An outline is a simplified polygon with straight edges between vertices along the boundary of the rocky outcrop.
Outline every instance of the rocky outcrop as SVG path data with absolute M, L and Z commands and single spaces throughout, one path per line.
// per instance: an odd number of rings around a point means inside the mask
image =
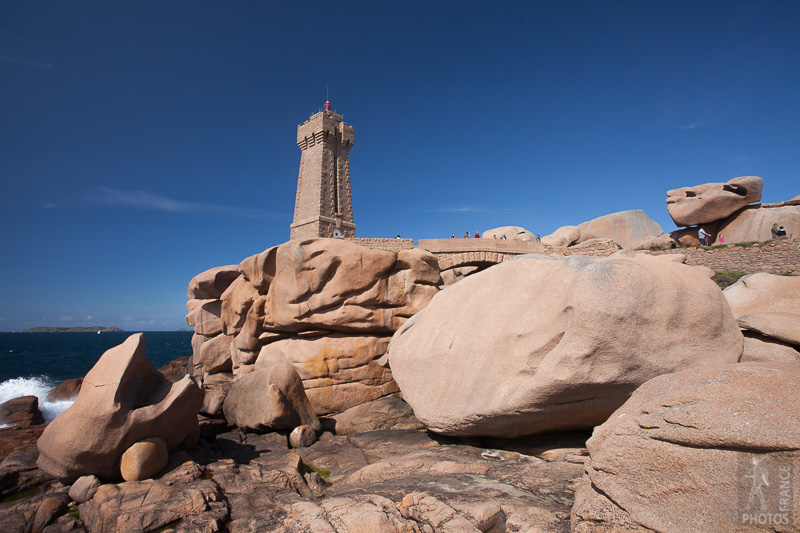
M 27 427 L 44 423 L 44 418 L 38 406 L 38 396 L 24 396 L 12 399 L 0 404 L 0 425 L 7 425 L 21 427 Z
M 578 225 L 581 235 L 578 240 L 582 241 L 598 237 L 609 238 L 613 240 L 623 248 L 631 248 L 633 244 L 643 239 L 656 237 L 662 234 L 663 230 L 659 224 L 647 216 L 643 210 L 629 210 L 602 216 Z
M 135 333 L 122 344 L 105 352 L 86 376 L 74 404 L 49 424 L 37 442 L 40 453 L 38 464 L 40 468 L 54 477 L 70 482 L 83 475 L 92 474 L 104 479 L 111 480 L 120 478 L 120 459 L 123 452 L 136 442 L 153 437 L 159 437 L 165 440 L 170 450 L 193 445 L 197 441 L 199 430 L 197 415 L 203 400 L 203 393 L 189 375 L 173 384 L 155 369 L 145 355 L 144 335 Z
M 551 234 L 542 237 L 541 240 L 542 243 L 550 246 L 563 247 L 569 246 L 577 242 L 580 237 L 581 233 L 580 229 L 576 226 L 561 226 Z
M 753 242 L 761 242 L 773 239 L 771 230 L 774 223 L 786 229 L 788 237 L 800 238 L 800 206 L 790 201 L 779 204 L 760 204 L 744 208 L 722 221 L 718 233 L 723 235 L 726 243 Z
M 723 529 L 734 531 L 791 531 L 798 508 L 790 495 L 798 486 L 794 476 L 800 462 L 800 409 L 796 397 L 800 375 L 800 364 L 742 364 L 717 367 L 700 367 L 656 378 L 646 383 L 604 424 L 596 428 L 587 445 L 590 455 L 583 483 L 577 491 L 572 514 L 572 531 L 576 533 L 623 531 L 709 531 Z
M 418 419 L 433 431 L 454 435 L 512 436 L 599 425 L 628 398 L 635 388 L 652 377 L 700 364 L 720 364 L 738 362 L 744 342 L 723 294 L 710 279 L 711 270 L 682 264 L 680 256 L 658 256 L 621 252 L 605 258 L 520 256 L 465 279 L 437 295 L 425 310 L 411 319 L 391 340 L 388 357 L 394 378 Z
M 744 176 L 729 180 L 727 183 L 708 183 L 692 187 L 685 187 L 667 191 L 667 205 L 668 211 L 676 226 L 683 227 L 708 223 L 724 219 L 743 207 L 760 201 L 763 184 L 762 178 L 755 176 Z
M 745 331 L 745 347 L 741 361 L 751 361 L 800 362 L 800 276 L 781 276 L 765 273 L 758 273 L 745 276 L 723 291 L 740 328 Z
M 514 226 L 504 226 L 484 231 L 482 234 L 482 238 L 495 239 L 502 239 L 504 236 L 507 241 L 535 241 L 535 235 L 531 232 L 522 227 Z
M 307 425 L 321 433 L 321 425 L 304 391 L 302 381 L 292 366 L 285 363 L 277 363 L 263 369 L 259 369 L 236 380 L 225 398 L 223 409 L 225 417 L 229 424 L 244 428 L 259 430 L 290 430 L 300 425 Z
M 182 472 L 178 471 L 159 481 L 134 481 L 118 484 L 106 484 L 99 487 L 90 501 L 79 506 L 79 515 L 89 531 L 101 533 L 136 533 L 144 531 L 155 531 L 170 525 L 177 531 L 218 531 L 229 516 L 229 508 L 218 484 L 208 479 L 200 479 L 201 471 L 196 465 L 187 465 Z
M 256 368 L 268 368 L 279 363 L 289 363 L 302 378 L 306 394 L 318 415 L 341 412 L 347 409 L 399 391 L 388 368 L 381 366 L 378 361 L 386 352 L 391 337 L 342 335 L 338 333 L 324 336 L 302 338 L 296 337 L 276 341 L 263 347 L 256 362 Z
M 400 398 L 392 397 L 385 397 L 353 407 L 332 417 L 335 422 L 335 434 L 344 435 L 382 429 L 405 430 L 419 430 L 424 429 L 424 425 L 416 418 L 410 406 Z
M 193 354 L 189 367 L 194 375 L 201 378 L 231 371 L 241 377 L 256 368 L 265 368 L 274 363 L 289 363 L 295 367 L 318 414 L 340 412 L 358 404 L 397 392 L 389 370 L 377 364 L 377 359 L 384 354 L 390 336 L 411 316 L 425 307 L 442 284 L 437 258 L 426 251 L 417 249 L 392 252 L 367 248 L 341 239 L 307 239 L 287 242 L 245 259 L 236 267 L 237 277 L 230 275 L 232 266 L 201 273 L 190 283 L 187 323 L 194 325 Z

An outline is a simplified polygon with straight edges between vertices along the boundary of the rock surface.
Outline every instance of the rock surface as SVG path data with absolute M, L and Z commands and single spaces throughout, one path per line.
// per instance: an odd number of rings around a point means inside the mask
M 271 430 L 292 429 L 300 425 L 307 425 L 320 433 L 321 425 L 304 391 L 302 381 L 292 366 L 284 363 L 279 363 L 266 368 L 259 369 L 236 380 L 225 398 L 223 409 L 225 417 L 229 424 L 244 428 L 260 430 Z
M 83 380 L 83 378 L 72 378 L 64 381 L 49 391 L 46 399 L 51 402 L 65 400 L 71 400 L 77 397 L 77 395 L 80 390 Z
M 71 499 L 80 504 L 85 502 L 91 499 L 102 484 L 102 482 L 96 476 L 91 475 L 87 476 L 82 476 L 75 481 L 70 488 L 68 494 Z
M 800 276 L 782 276 L 765 273 L 757 273 L 742 277 L 734 284 L 726 288 L 723 293 L 740 328 L 792 345 L 800 348 Z
M 186 376 L 174 384 L 164 378 L 145 356 L 144 335 L 136 334 L 130 336 L 124 343 L 105 352 L 84 379 L 83 385 L 73 405 L 58 416 L 47 427 L 37 443 L 40 454 L 38 464 L 41 469 L 55 477 L 70 482 L 81 476 L 92 474 L 104 479 L 119 479 L 119 463 L 122 453 L 134 443 L 147 438 L 159 436 L 166 441 L 169 449 L 194 445 L 199 435 L 197 415 L 202 404 L 203 394 L 191 377 Z
M 667 191 L 667 205 L 668 211 L 676 226 L 683 227 L 723 220 L 746 205 L 760 201 L 763 184 L 763 179 L 756 176 L 744 176 L 729 180 L 727 183 L 708 183 L 692 187 L 685 187 Z
M 385 397 L 353 407 L 332 417 L 335 422 L 335 434 L 344 435 L 382 429 L 407 430 L 419 430 L 424 429 L 424 425 L 415 417 L 413 411 L 409 405 L 401 399 L 394 397 Z
M 757 241 L 761 242 L 773 239 L 771 229 L 774 224 L 785 226 L 788 237 L 796 238 L 800 237 L 800 205 L 788 205 L 776 207 L 769 207 L 765 204 L 749 206 L 735 213 L 723 221 L 718 232 L 723 235 L 726 243 L 751 242 Z
M 223 293 L 239 275 L 238 269 L 238 265 L 229 265 L 210 269 L 199 274 L 190 281 L 187 292 L 188 299 L 210 299 L 214 300 L 219 299 Z
M 380 365 L 377 361 L 386 353 L 390 338 L 362 335 L 329 334 L 324 336 L 303 338 L 293 337 L 268 344 L 261 349 L 256 364 L 256 369 L 267 368 L 280 363 L 289 363 L 301 377 L 305 391 L 317 415 L 337 413 L 398 391 L 390 370 Z
M 596 428 L 587 444 L 590 455 L 583 483 L 577 492 L 572 514 L 572 529 L 575 533 L 606 531 L 793 531 L 787 514 L 797 516 L 800 506 L 795 498 L 781 504 L 781 490 L 798 493 L 800 481 L 794 474 L 800 466 L 800 406 L 795 400 L 800 380 L 800 364 L 742 364 L 717 367 L 700 367 L 656 378 L 646 383 L 604 424 Z
M 38 406 L 38 396 L 24 396 L 12 399 L 0 404 L 0 424 L 5 424 L 20 427 L 27 427 L 44 423 L 44 418 Z
M 32 497 L 0 505 L 0 522 L 4 533 L 29 533 L 43 531 L 45 527 L 52 523 L 60 516 L 67 511 L 70 501 L 69 496 L 63 492 L 50 492 L 42 494 L 37 494 Z
M 495 238 L 500 239 L 504 237 L 509 241 L 535 241 L 535 235 L 531 232 L 522 227 L 516 226 L 504 226 L 484 231 L 481 237 L 491 239 Z
M 581 233 L 580 229 L 576 226 L 562 226 L 552 233 L 552 234 L 541 237 L 541 242 L 547 245 L 561 247 L 565 247 L 577 242 L 580 237 Z
M 643 210 L 629 210 L 602 216 L 578 225 L 582 241 L 585 234 L 592 234 L 596 237 L 610 238 L 623 248 L 630 248 L 637 242 L 647 238 L 655 238 L 662 234 L 663 230 L 659 224 L 647 216 Z
M 318 329 L 348 332 L 393 332 L 409 317 L 424 307 L 437 291 L 440 281 L 437 259 L 431 254 L 418 249 L 399 252 L 396 256 L 391 252 L 366 248 L 340 239 L 310 239 L 288 242 L 268 251 L 274 250 L 276 272 L 270 286 L 266 309 L 266 328 L 289 332 Z M 243 265 L 240 270 L 247 271 L 252 270 Z
M 292 448 L 299 448 L 311 446 L 317 439 L 317 432 L 309 426 L 305 425 L 300 425 L 292 430 L 289 436 L 289 443 Z
M 657 256 L 620 252 L 606 258 L 520 256 L 469 277 L 437 295 L 428 307 L 409 321 L 393 338 L 387 354 L 394 377 L 417 418 L 433 431 L 454 435 L 511 436 L 598 425 L 627 400 L 634 389 L 652 377 L 696 365 L 738 362 L 744 341 L 721 291 L 710 279 L 711 270 L 683 265 L 681 256 Z
M 167 466 L 168 460 L 168 450 L 166 442 L 162 439 L 158 437 L 152 437 L 135 443 L 123 453 L 121 458 L 120 469 L 122 477 L 125 481 L 138 481 L 154 477 L 160 471 Z

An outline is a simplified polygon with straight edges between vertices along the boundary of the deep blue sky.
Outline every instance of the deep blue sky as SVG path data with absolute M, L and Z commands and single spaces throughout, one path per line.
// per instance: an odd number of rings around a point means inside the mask
M 333 105 L 356 130 L 356 143 L 350 154 L 355 222 L 358 236 L 441 237 L 505 225 L 519 225 L 541 235 L 612 212 L 641 208 L 668 231 L 674 228 L 665 208 L 666 189 L 754 174 L 765 178 L 764 202 L 784 201 L 800 193 L 800 2 L 639 2 L 435 2 L 5 1 L 0 3 L 0 220 L 0 331 L 40 325 L 116 325 L 129 330 L 175 329 L 184 325 L 186 287 L 192 276 L 211 267 L 233 263 L 289 238 L 300 151 L 295 144 L 296 126 L 323 105 L 328 85 Z

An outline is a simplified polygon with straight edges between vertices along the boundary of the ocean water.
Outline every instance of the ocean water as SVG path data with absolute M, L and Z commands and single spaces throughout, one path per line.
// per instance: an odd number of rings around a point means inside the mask
M 47 422 L 71 405 L 72 401 L 48 402 L 45 397 L 50 389 L 67 379 L 84 376 L 106 350 L 122 343 L 132 332 L 54 332 L 50 333 L 0 333 L 0 403 L 20 396 L 33 395 L 39 397 L 39 406 Z M 159 368 L 173 359 L 191 354 L 191 332 L 145 332 L 145 353 L 155 367 Z

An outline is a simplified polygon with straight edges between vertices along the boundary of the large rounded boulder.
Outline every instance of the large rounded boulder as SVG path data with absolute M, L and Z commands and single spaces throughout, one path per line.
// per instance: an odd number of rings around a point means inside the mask
M 586 475 L 576 494 L 572 514 L 572 532 L 577 533 L 652 531 L 797 531 L 800 454 L 800 405 L 796 400 L 800 387 L 800 364 L 742 364 L 694 368 L 653 379 L 640 387 L 629 400 L 602 425 L 596 428 L 587 445 L 590 456 L 586 464 Z
M 509 437 L 570 428 L 591 427 L 601 423 L 626 400 L 639 385 L 656 376 L 700 364 L 721 364 L 738 362 L 744 341 L 721 290 L 710 279 L 711 270 L 682 264 L 683 256 L 651 256 L 627 251 L 604 258 L 577 256 L 559 258 L 537 255 L 519 256 L 472 276 L 436 295 L 426 309 L 413 317 L 394 336 L 387 352 L 392 374 L 417 417 L 430 429 L 443 434 Z
M 582 234 L 581 241 L 585 234 L 612 239 L 623 248 L 630 248 L 636 243 L 648 238 L 654 238 L 662 234 L 663 230 L 659 224 L 648 217 L 643 210 L 629 210 L 606 215 L 581 223 L 578 227 Z

